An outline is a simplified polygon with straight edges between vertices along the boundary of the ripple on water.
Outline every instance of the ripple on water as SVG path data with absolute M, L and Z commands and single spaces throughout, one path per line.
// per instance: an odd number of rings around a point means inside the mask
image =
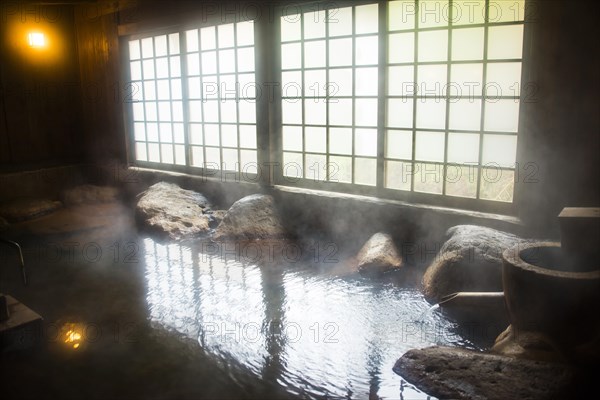
M 438 313 L 427 312 L 430 306 L 417 290 L 401 288 L 356 277 L 334 278 L 320 274 L 309 268 L 262 268 L 220 255 L 205 255 L 195 248 L 174 244 L 164 245 L 146 238 L 144 246 L 148 306 L 151 320 L 197 340 L 205 350 L 224 360 L 233 360 L 242 364 L 257 376 L 277 382 L 291 393 L 312 397 L 326 395 L 365 398 L 372 394 L 388 398 L 398 398 L 401 393 L 415 399 L 428 397 L 409 385 L 401 385 L 400 378 L 391 371 L 396 359 L 409 349 L 438 344 L 466 344 L 466 340 L 455 334 L 455 325 Z

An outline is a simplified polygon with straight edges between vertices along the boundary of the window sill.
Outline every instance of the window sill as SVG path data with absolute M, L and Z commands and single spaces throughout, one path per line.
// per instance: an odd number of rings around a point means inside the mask
M 272 189 L 277 192 L 299 195 L 305 195 L 335 200 L 349 200 L 377 206 L 383 206 L 425 213 L 434 213 L 438 215 L 459 218 L 463 217 L 467 220 L 480 223 L 487 226 L 498 226 L 510 231 L 520 230 L 525 227 L 520 218 L 513 216 L 491 213 L 423 204 L 361 195 L 302 188 L 276 185 Z
M 288 194 L 294 196 L 305 196 L 330 200 L 345 200 L 378 207 L 387 207 L 410 213 L 416 213 L 427 214 L 444 218 L 456 219 L 456 224 L 467 223 L 479 224 L 515 233 L 522 232 L 525 227 L 520 218 L 514 216 L 433 205 L 362 195 L 312 189 L 278 185 L 268 188 L 275 194 Z M 196 175 L 183 172 L 168 171 L 150 168 L 134 167 L 129 167 L 130 172 L 141 177 L 150 176 L 154 178 L 170 180 L 188 180 L 199 185 L 206 184 L 211 185 L 243 187 L 242 192 L 255 193 L 264 191 L 264 187 L 256 183 L 240 181 L 225 181 L 215 177 Z

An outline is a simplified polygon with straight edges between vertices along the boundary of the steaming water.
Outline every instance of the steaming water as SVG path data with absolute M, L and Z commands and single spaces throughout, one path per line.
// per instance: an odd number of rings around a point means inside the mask
M 221 363 L 250 371 L 258 379 L 276 383 L 290 394 L 311 398 L 323 396 L 361 398 L 377 395 L 383 398 L 425 399 L 430 398 L 405 382 L 391 370 L 395 362 L 406 350 L 437 344 L 476 347 L 459 335 L 455 324 L 433 310 L 417 289 L 404 289 L 386 282 L 363 278 L 354 274 L 336 275 L 329 274 L 309 263 L 291 263 L 281 266 L 258 266 L 230 253 L 203 253 L 204 246 L 199 244 L 161 244 L 146 238 L 143 245 L 147 303 L 151 320 L 158 325 L 197 341 L 199 345 Z
M 438 304 L 434 304 L 425 311 L 416 321 L 416 322 L 420 324 L 424 324 L 427 320 L 427 319 L 430 315 L 432 313 L 440 308 L 440 305 Z

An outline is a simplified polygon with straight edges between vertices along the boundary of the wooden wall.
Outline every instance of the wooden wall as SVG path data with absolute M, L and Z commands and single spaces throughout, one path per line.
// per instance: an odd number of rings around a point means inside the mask
M 81 119 L 78 56 L 75 37 L 73 7 L 69 6 L 44 7 L 34 4 L 14 2 L 1 5 L 0 20 L 0 171 L 25 169 L 35 167 L 82 161 L 84 144 L 81 135 Z M 46 32 L 49 43 L 46 50 L 37 51 L 30 48 L 27 42 L 27 33 L 32 30 Z
M 530 31 L 529 77 L 524 81 L 530 84 L 525 101 L 522 105 L 524 118 L 518 146 L 523 168 L 526 163 L 533 163 L 534 169 L 525 170 L 521 168 L 522 173 L 519 180 L 521 196 L 518 200 L 519 217 L 530 226 L 536 227 L 542 236 L 549 232 L 549 228 L 557 229 L 557 216 L 564 206 L 600 206 L 600 102 L 600 54 L 597 42 L 600 35 L 600 27 L 597 20 L 600 9 L 598 2 L 582 1 L 537 1 L 531 13 Z
M 17 171 L 48 166 L 87 162 L 103 163 L 114 159 L 125 160 L 125 146 L 122 111 L 123 83 L 121 79 L 117 30 L 119 14 L 112 2 L 84 2 L 75 6 L 63 5 L 41 6 L 37 3 L 15 2 L 10 6 L 0 6 L 0 85 L 0 171 Z M 46 50 L 39 52 L 28 47 L 26 34 L 33 30 L 49 33 L 51 40 Z
M 125 86 L 120 73 L 119 40 L 117 31 L 119 15 L 118 10 L 118 3 L 98 2 L 79 5 L 75 7 L 75 18 L 76 36 L 79 53 L 79 66 L 80 70 L 83 122 L 82 134 L 85 139 L 86 160 L 98 163 L 103 163 L 116 160 L 125 161 L 126 155 L 125 138 L 123 116 L 123 99 L 126 94 Z

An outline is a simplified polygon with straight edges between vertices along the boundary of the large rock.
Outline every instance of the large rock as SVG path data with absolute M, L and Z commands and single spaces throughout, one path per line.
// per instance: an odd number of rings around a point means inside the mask
M 227 210 L 213 210 L 211 214 L 210 215 L 211 218 L 210 223 L 211 228 L 215 228 L 221 223 L 225 216 L 227 212 Z
M 498 336 L 491 350 L 494 353 L 507 356 L 519 358 L 543 361 L 566 361 L 551 338 L 539 332 L 525 331 L 516 331 L 511 324 L 510 326 Z
M 208 200 L 202 195 L 193 191 L 183 189 L 174 184 L 159 182 L 143 193 L 135 208 L 138 219 L 151 230 L 166 235 L 172 239 L 178 239 L 208 232 L 210 218 L 208 214 L 210 207 Z
M 359 271 L 366 274 L 379 274 L 399 268 L 402 264 L 402 259 L 392 239 L 388 234 L 382 233 L 376 233 L 366 242 L 357 255 L 357 263 Z
M 4 217 L 9 222 L 13 223 L 25 221 L 37 218 L 46 215 L 55 211 L 62 207 L 62 203 L 59 201 L 44 199 L 19 199 L 0 205 L 0 216 Z
M 459 225 L 449 229 L 446 234 L 449 238 L 444 244 L 436 257 L 426 271 L 422 279 L 424 296 L 430 301 L 438 302 L 447 295 L 462 291 L 490 291 L 495 292 L 503 290 L 502 281 L 502 254 L 504 250 L 521 243 L 526 243 L 530 241 L 508 233 L 485 227 L 470 225 Z
M 274 205 L 274 200 L 272 196 L 259 194 L 254 194 L 243 198 L 234 203 L 227 212 L 222 221 L 217 228 L 213 237 L 216 240 L 236 239 L 240 240 L 271 239 L 284 238 L 286 233 Z
M 441 347 L 430 347 L 428 348 L 408 351 L 397 361 L 393 369 L 396 373 L 428 394 L 443 399 L 497 400 L 515 399 L 526 400 L 574 398 L 575 392 L 585 393 L 586 379 L 564 364 L 527 360 L 457 348 Z
M 65 190 L 62 194 L 63 203 L 67 206 L 81 205 L 85 204 L 106 203 L 116 201 L 118 197 L 118 190 L 114 187 L 89 185 L 82 185 L 69 189 Z

